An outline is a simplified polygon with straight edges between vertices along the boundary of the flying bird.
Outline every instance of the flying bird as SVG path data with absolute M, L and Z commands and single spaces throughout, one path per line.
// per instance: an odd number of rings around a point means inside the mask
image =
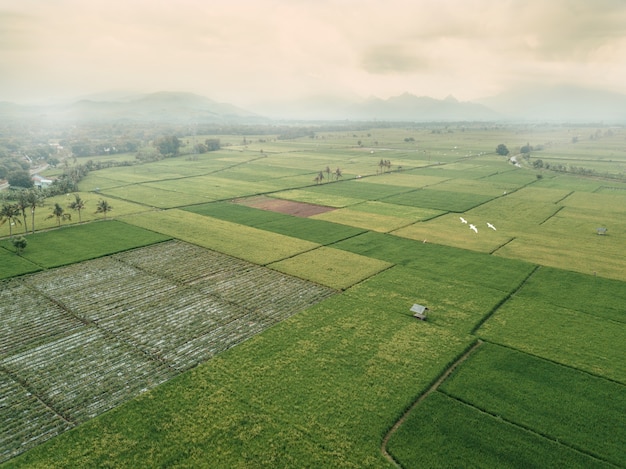
M 467 224 L 467 220 L 462 217 L 459 217 L 461 222 L 465 224 Z
M 478 233 L 477 227 L 473 224 L 471 224 L 470 223 L 469 228 L 472 230 L 476 233 Z
M 493 230 L 496 231 L 496 229 L 494 225 L 488 222 L 487 221 L 487 226 Z

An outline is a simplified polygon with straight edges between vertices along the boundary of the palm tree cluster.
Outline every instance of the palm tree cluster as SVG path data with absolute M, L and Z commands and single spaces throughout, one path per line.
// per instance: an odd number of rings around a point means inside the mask
M 380 169 L 380 174 L 382 174 L 386 169 L 386 171 L 390 171 L 392 165 L 390 160 L 383 160 L 382 158 L 378 164 L 378 165 Z
M 332 181 L 332 176 L 334 175 L 336 181 L 343 176 L 342 171 L 338 166 L 333 172 L 328 165 L 324 170 L 320 171 L 314 179 L 315 184 L 321 184 L 325 177 L 323 173 L 326 173 L 326 178 L 328 182 Z

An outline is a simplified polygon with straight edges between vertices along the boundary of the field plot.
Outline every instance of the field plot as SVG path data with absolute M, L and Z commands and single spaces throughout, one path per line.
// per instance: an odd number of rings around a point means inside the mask
M 399 217 L 409 221 L 420 221 L 425 220 L 439 216 L 446 212 L 441 211 L 416 207 L 412 207 L 404 205 L 389 204 L 384 202 L 374 201 L 368 201 L 357 205 L 351 206 L 349 210 L 388 216 Z
M 626 233 L 619 231 L 620 226 L 624 226 L 624 222 L 620 220 L 609 226 L 609 233 L 605 236 L 599 236 L 596 231 L 597 227 L 605 224 L 594 223 L 579 217 L 575 212 L 564 209 L 534 232 L 520 233 L 514 240 L 495 251 L 495 255 L 511 258 L 523 259 L 542 265 L 589 274 L 595 274 L 603 277 L 626 281 L 626 270 L 624 250 L 624 244 L 626 240 Z
M 626 194 L 619 191 L 607 191 L 600 193 L 595 193 L 591 194 L 587 193 L 575 192 L 563 200 L 561 204 L 567 207 L 574 207 L 584 209 L 596 210 L 601 209 L 602 213 L 613 213 L 622 215 L 626 215 Z
M 384 260 L 391 263 L 402 265 L 413 270 L 416 275 L 423 275 L 433 279 L 448 279 L 452 278 L 461 283 L 480 285 L 506 292 L 521 284 L 526 277 L 533 271 L 534 266 L 526 262 L 498 257 L 442 245 L 407 239 L 385 234 L 369 232 L 337 243 L 333 247 L 376 259 Z
M 0 330 L 0 359 L 56 338 L 73 333 L 84 326 L 80 320 L 63 310 L 63 308 L 39 292 L 27 286 L 21 279 L 0 282 L 0 319 L 2 326 Z
M 412 222 L 405 218 L 353 210 L 349 208 L 344 208 L 329 212 L 314 217 L 319 220 L 325 220 L 330 222 L 339 223 L 359 228 L 380 232 L 389 232 Z
M 300 177 L 305 178 L 307 182 L 311 182 L 316 175 L 310 169 L 304 168 L 291 168 L 279 166 L 272 163 L 272 157 L 269 156 L 257 162 L 252 162 L 230 168 L 220 171 L 216 174 L 221 178 L 232 180 L 239 182 L 245 181 L 252 182 L 263 182 L 278 181 Z
M 614 466 L 572 449 L 520 427 L 509 424 L 478 409 L 451 398 L 436 391 L 431 395 L 411 413 L 398 432 L 393 435 L 388 444 L 389 451 L 402 466 L 410 468 L 431 467 L 465 467 L 469 465 L 478 467 L 517 468 L 543 467 L 594 468 L 609 468 Z
M 464 212 L 474 207 L 482 204 L 492 199 L 493 196 L 488 195 L 464 193 L 426 188 L 387 197 L 381 200 L 388 203 L 445 211 L 460 212 Z
M 0 244 L 0 279 L 7 278 L 36 271 L 41 269 L 41 267 L 23 258 L 16 255 L 13 248 L 4 244 Z
M 164 212 L 156 212 L 144 213 L 126 220 L 130 223 L 192 243 L 252 262 L 263 265 L 283 259 L 318 247 L 319 244 L 258 229 L 175 209 Z
M 478 336 L 499 344 L 505 345 L 573 367 L 626 384 L 626 364 L 621 358 L 626 355 L 626 323 L 595 316 L 584 311 L 555 306 L 538 299 L 525 296 L 515 296 L 498 309 L 477 331 Z
M 327 194 L 322 191 L 312 191 L 305 189 L 292 189 L 271 194 L 274 197 L 290 200 L 319 205 L 337 208 L 345 207 L 363 202 L 363 199 L 359 199 L 351 197 L 332 195 L 334 194 Z
M 344 197 L 352 199 L 369 200 L 378 200 L 386 198 L 393 195 L 405 193 L 413 191 L 413 188 L 404 186 L 397 186 L 389 184 L 376 184 L 379 179 L 391 176 L 392 175 L 382 175 L 378 177 L 372 177 L 329 183 L 324 183 L 308 188 L 307 191 L 340 197 Z
M 320 248 L 268 265 L 273 269 L 328 286 L 335 289 L 345 289 L 390 267 L 390 263 L 327 247 Z
M 81 222 L 84 223 L 103 219 L 103 215 L 96 212 L 98 201 L 105 198 L 114 209 L 106 215 L 109 219 L 141 212 L 149 209 L 145 206 L 123 200 L 112 200 L 103 195 L 79 192 L 47 198 L 44 205 L 36 209 L 35 214 L 35 227 L 36 231 L 41 231 L 71 225 L 77 225 Z M 21 224 L 13 227 L 13 234 L 24 234 L 26 228 L 28 228 L 28 234 L 32 232 L 32 219 L 29 208 L 27 215 L 27 222 L 25 226 L 22 217 L 20 217 Z M 62 220 L 60 224 L 56 218 L 50 216 L 56 203 L 58 203 L 64 210 L 65 214 L 71 216 L 71 220 Z M 74 195 L 79 195 L 84 202 L 85 208 L 81 210 L 80 217 L 77 211 L 70 209 L 69 204 L 75 200 Z M 9 236 L 8 224 L 6 223 L 0 226 L 0 237 Z
M 0 366 L 2 383 L 12 399 L 26 407 L 25 414 L 40 415 L 40 427 L 32 428 L 32 422 L 14 414 L 14 408 L 0 407 L 0 417 L 13 421 L 12 433 L 1 441 L 0 454 L 9 457 L 68 427 L 84 421 L 110 409 L 233 346 L 298 312 L 333 295 L 333 290 L 188 244 L 173 241 L 4 282 L 0 297 L 1 301 Z M 178 262 L 180 269 L 163 269 Z M 45 403 L 50 412 L 42 412 L 41 402 Z M 38 399 L 26 399 L 30 393 Z
M 477 194 L 481 195 L 496 196 L 500 195 L 504 192 L 509 192 L 514 189 L 511 184 L 507 184 L 500 182 L 487 182 L 489 179 L 459 179 L 449 179 L 437 184 L 430 185 L 429 188 L 435 190 L 440 190 L 464 193 Z
M 259 196 L 255 197 L 250 197 L 236 200 L 235 202 L 249 207 L 276 212 L 288 215 L 303 217 L 308 217 L 333 210 L 333 208 L 324 206 L 291 201 L 283 199 L 279 199 L 265 196 Z
M 391 185 L 401 187 L 406 187 L 412 189 L 422 188 L 438 184 L 449 179 L 425 175 L 420 174 L 421 169 L 412 170 L 403 170 L 400 172 L 387 173 L 371 178 L 371 182 L 380 185 Z
M 436 164 L 433 157 L 433 164 L 424 168 L 420 168 L 410 171 L 414 174 L 438 178 L 442 180 L 456 179 L 461 177 L 467 179 L 474 179 L 487 177 L 499 171 L 506 170 L 507 167 L 505 163 L 499 164 L 495 167 L 493 162 L 486 164 L 479 162 L 469 162 L 471 161 L 456 163 L 441 164 Z
M 0 370 L 0 418 L 2 422 L 0 429 L 0 463 L 23 451 L 39 444 L 75 426 L 53 411 L 38 398 L 4 372 Z
M 600 318 L 604 318 L 619 322 L 626 323 L 626 284 L 622 281 L 614 280 L 568 271 L 546 267 L 542 267 L 535 272 L 524 285 L 523 289 L 518 292 L 516 296 L 540 299 L 544 302 L 565 308 L 579 310 Z
M 206 176 L 190 177 L 179 179 L 156 182 L 145 183 L 142 186 L 158 189 L 169 192 L 178 193 L 183 193 L 190 197 L 196 197 L 211 201 L 214 200 L 221 200 L 263 193 L 273 190 L 273 187 L 265 184 L 246 181 L 235 181 L 231 179 L 221 178 L 214 175 L 204 175 Z
M 74 226 L 64 227 L 60 229 L 37 233 L 28 236 L 28 247 L 20 257 L 15 256 L 9 261 L 21 263 L 25 259 L 40 267 L 50 268 L 94 258 L 167 240 L 168 236 L 142 229 L 119 221 L 110 220 L 100 222 Z M 1 240 L 0 246 L 10 249 L 8 240 Z
M 101 190 L 101 194 L 125 200 L 143 204 L 147 206 L 165 209 L 186 205 L 206 202 L 213 199 L 200 195 L 188 194 L 184 191 L 165 190 L 161 188 L 148 186 L 143 184 L 128 185 Z
M 265 197 L 259 197 L 259 207 L 268 207 L 264 209 L 248 207 L 240 203 L 220 202 L 183 208 L 184 210 L 268 231 L 325 245 L 362 233 L 364 230 L 322 220 L 310 218 L 301 218 L 306 214 L 318 212 L 321 210 L 328 211 L 327 207 L 314 206 L 309 204 Z M 270 211 L 269 207 L 283 211 L 297 213 L 297 216 L 288 215 L 281 213 Z M 247 198 L 240 202 L 247 203 Z M 266 199 L 269 203 L 265 204 Z
M 486 225 L 493 218 L 477 217 L 467 214 L 461 214 L 467 220 L 467 224 L 461 222 L 459 214 L 448 214 L 425 222 L 420 222 L 405 226 L 393 231 L 392 234 L 401 237 L 421 241 L 425 240 L 430 243 L 434 243 L 486 253 L 492 252 L 512 239 L 512 235 L 500 226 L 494 231 Z M 469 228 L 471 222 L 479 232 L 476 233 Z
M 626 434 L 616 430 L 623 426 L 623 417 L 626 413 L 626 386 L 506 348 L 484 343 L 439 388 L 442 392 L 511 423 L 517 425 L 577 450 L 617 465 L 623 464 L 626 459 Z

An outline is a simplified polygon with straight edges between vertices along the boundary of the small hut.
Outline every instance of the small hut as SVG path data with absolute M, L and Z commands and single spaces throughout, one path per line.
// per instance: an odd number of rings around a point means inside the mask
M 422 305 L 418 304 L 414 304 L 410 309 L 411 312 L 415 314 L 412 316 L 425 322 L 426 318 L 426 311 L 428 311 L 428 308 Z
M 607 232 L 607 228 L 605 227 L 598 227 L 597 230 L 597 234 L 600 235 L 605 235 Z

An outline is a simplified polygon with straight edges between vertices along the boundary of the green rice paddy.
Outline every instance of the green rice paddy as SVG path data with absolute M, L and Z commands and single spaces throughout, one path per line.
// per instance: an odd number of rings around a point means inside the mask
M 14 255 L 6 224 L 0 228 L 0 278 L 19 277 L 44 268 L 53 277 L 57 267 L 173 239 L 262 266 L 271 277 L 285 274 L 337 293 L 119 406 L 16 457 L 4 458 L 6 467 L 290 467 L 395 468 L 387 453 L 402 467 L 625 467 L 626 432 L 622 416 L 626 414 L 626 255 L 626 183 L 616 177 L 623 173 L 623 130 L 616 129 L 613 136 L 575 146 L 566 127 L 508 129 L 458 125 L 449 132 L 432 132 L 437 126 L 327 132 L 292 140 L 250 136 L 244 146 L 241 135 L 219 137 L 232 146 L 191 160 L 180 157 L 142 165 L 93 172 L 81 182 L 82 197 L 91 203 L 105 197 L 112 205 L 111 221 L 90 223 L 102 215 L 83 213 L 83 224 L 69 223 L 60 229 L 46 217 L 50 208 L 38 208 L 37 230 L 22 256 Z M 256 195 L 326 206 L 334 210 L 304 218 L 241 205 L 240 198 Z M 188 280 L 202 270 L 204 276 L 219 275 L 218 267 L 184 260 L 171 268 L 200 296 L 202 278 Z M 517 168 L 493 151 L 503 141 L 513 150 L 521 145 L 552 142 L 550 148 L 535 152 Z M 596 169 L 594 178 L 531 167 L 537 159 Z M 27 404 L 28 384 L 9 373 L 0 356 L 0 389 L 10 389 Z M 327 167 L 342 169 L 343 178 L 316 184 L 312 179 Z M 248 281 L 250 297 L 263 290 L 263 281 L 226 277 L 223 284 Z M 426 322 L 415 319 L 409 311 L 414 302 L 428 307 Z M 380 174 L 379 160 L 390 159 L 392 169 Z M 280 301 L 298 301 L 296 289 Z M 0 304 L 0 322 L 9 305 Z

